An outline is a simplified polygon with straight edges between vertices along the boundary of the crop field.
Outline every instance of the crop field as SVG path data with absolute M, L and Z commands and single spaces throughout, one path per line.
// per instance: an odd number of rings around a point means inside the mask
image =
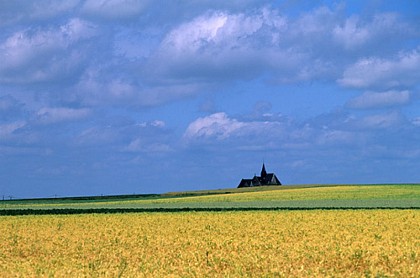
M 46 210 L 50 209 L 73 210 L 77 209 L 78 211 L 86 209 L 93 210 L 98 209 L 102 212 L 106 209 L 134 209 L 143 209 L 152 211 L 158 209 L 170 209 L 175 210 L 185 208 L 205 210 L 210 209 L 255 209 L 259 208 L 266 209 L 312 209 L 359 208 L 420 208 L 420 185 L 353 185 L 309 186 L 304 187 L 298 186 L 263 187 L 212 191 L 163 194 L 149 197 L 130 195 L 119 198 L 109 198 L 93 197 L 89 199 L 73 199 L 69 198 L 57 199 L 25 200 L 4 201 L 0 202 L 0 215 L 8 214 L 7 210 Z
M 420 249 L 420 210 L 372 210 L 250 211 L 105 214 L 5 216 L 0 216 L 0 277 L 7 277 L 218 277 L 265 277 L 420 277 L 419 253 Z
M 376 185 L 284 186 L 142 195 L 41 199 L 0 201 L 0 277 L 235 277 L 420 277 L 420 185 Z

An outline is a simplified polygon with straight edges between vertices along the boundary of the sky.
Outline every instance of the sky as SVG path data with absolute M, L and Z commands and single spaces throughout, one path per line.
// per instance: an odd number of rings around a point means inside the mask
M 420 183 L 420 1 L 310 1 L 218 0 L 206 1 L 116 0 L 14 1 L 0 0 L 0 198 L 19 198 L 154 193 L 236 187 L 240 180 L 260 173 L 263 161 L 268 172 L 274 172 L 283 184 Z

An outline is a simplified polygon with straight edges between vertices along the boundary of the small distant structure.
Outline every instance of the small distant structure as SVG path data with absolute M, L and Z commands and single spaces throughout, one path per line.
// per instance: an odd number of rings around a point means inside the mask
M 267 173 L 265 168 L 265 164 L 263 163 L 262 169 L 261 171 L 261 175 L 259 176 L 253 175 L 255 176 L 251 179 L 242 179 L 239 184 L 238 188 L 248 187 L 261 186 L 280 186 L 281 184 L 280 180 L 277 177 L 274 173 Z

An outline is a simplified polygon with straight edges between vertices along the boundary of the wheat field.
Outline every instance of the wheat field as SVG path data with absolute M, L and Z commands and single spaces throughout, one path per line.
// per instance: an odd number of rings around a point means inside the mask
M 336 210 L 330 211 L 314 210 L 308 211 L 203 212 L 59 215 L 27 216 L 0 216 L 0 277 L 219 277 L 291 277 L 389 277 L 420 277 L 419 253 L 420 249 L 420 210 Z

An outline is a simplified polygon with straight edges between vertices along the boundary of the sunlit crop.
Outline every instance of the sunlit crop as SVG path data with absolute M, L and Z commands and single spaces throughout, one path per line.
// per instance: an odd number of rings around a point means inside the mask
M 420 208 L 420 185 L 379 185 L 375 186 L 365 185 L 341 185 L 337 186 L 301 188 L 296 186 L 262 187 L 234 189 L 230 190 L 230 194 L 215 194 L 208 194 L 204 192 L 202 196 L 188 196 L 178 195 L 172 198 L 169 193 L 155 198 L 123 198 L 115 200 L 108 200 L 93 197 L 87 200 L 57 200 L 53 199 L 40 201 L 35 200 L 0 202 L 0 210 L 5 209 L 49 209 L 53 208 L 64 209 L 111 208 L 158 208 L 167 207 L 171 208 L 188 207 L 262 207 L 309 207 L 313 208 L 334 207 L 343 207 L 350 208 L 357 207 L 372 208 L 379 207 Z
M 420 249 L 420 210 L 392 210 L 326 211 L 309 211 L 229 212 L 111 214 L 99 214 L 48 216 L 0 216 L 0 277 L 22 276 L 27 277 L 39 276 L 74 277 L 78 276 L 109 277 L 130 277 L 145 276 L 149 277 L 176 276 L 188 277 L 217 276 L 221 277 L 232 276 L 298 276 L 383 277 L 387 276 L 410 277 L 420 277 L 419 253 Z

